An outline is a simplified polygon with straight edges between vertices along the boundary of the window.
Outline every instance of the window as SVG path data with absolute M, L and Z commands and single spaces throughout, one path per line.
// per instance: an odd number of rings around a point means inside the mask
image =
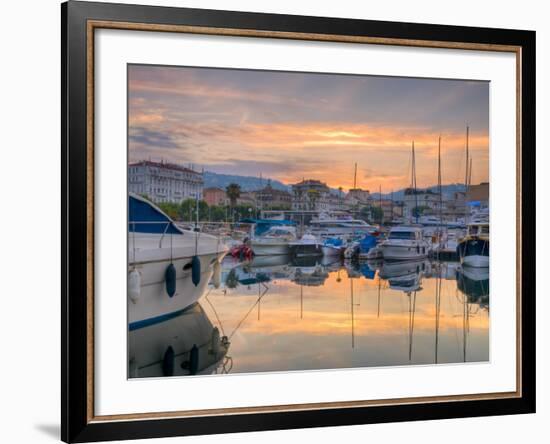
M 415 238 L 415 233 L 413 232 L 390 232 L 390 234 L 389 239 L 393 239 L 410 240 L 414 240 Z

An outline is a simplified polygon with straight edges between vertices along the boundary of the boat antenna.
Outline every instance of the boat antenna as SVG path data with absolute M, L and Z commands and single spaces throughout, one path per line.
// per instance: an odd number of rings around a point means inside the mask
M 357 187 L 356 185 L 357 179 L 357 162 L 355 163 L 354 174 L 354 189 L 358 188 Z

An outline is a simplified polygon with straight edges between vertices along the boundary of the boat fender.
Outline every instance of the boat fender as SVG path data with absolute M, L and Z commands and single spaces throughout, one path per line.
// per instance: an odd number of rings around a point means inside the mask
M 176 271 L 175 267 L 172 262 L 166 269 L 165 274 L 165 281 L 166 291 L 169 296 L 169 297 L 173 297 L 175 295 L 176 291 Z
M 216 356 L 219 354 L 220 346 L 220 333 L 218 328 L 216 327 L 215 326 L 212 332 L 211 345 L 211 350 L 212 354 Z
M 162 367 L 163 375 L 166 376 L 173 376 L 174 374 L 174 370 L 175 354 L 173 349 L 172 346 L 169 346 L 164 354 L 162 362 Z
M 214 286 L 214 288 L 219 289 L 221 285 L 221 265 L 219 261 L 214 262 L 213 271 L 212 283 Z
M 196 344 L 194 344 L 190 351 L 190 357 L 189 370 L 191 375 L 196 375 L 198 371 L 199 363 L 199 350 Z
M 128 295 L 133 304 L 136 304 L 140 297 L 141 287 L 141 276 L 138 270 L 134 269 L 129 273 L 128 280 Z
M 196 256 L 193 256 L 191 264 L 192 264 L 192 281 L 196 288 L 200 282 L 201 278 L 201 265 L 199 257 L 195 255 Z

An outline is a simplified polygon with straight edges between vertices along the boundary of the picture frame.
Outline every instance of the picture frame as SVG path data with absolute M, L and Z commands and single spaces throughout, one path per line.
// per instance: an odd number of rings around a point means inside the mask
M 536 396 L 535 375 L 535 134 L 535 32 L 527 31 L 284 15 L 69 1 L 61 5 L 62 57 L 62 246 L 62 317 L 61 434 L 64 442 L 83 442 L 253 431 L 498 415 L 534 413 Z M 342 400 L 327 402 L 154 412 L 140 411 L 130 414 L 97 415 L 95 411 L 97 390 L 94 295 L 99 277 L 95 273 L 95 190 L 101 178 L 95 170 L 94 143 L 98 129 L 95 125 L 95 56 L 94 35 L 100 29 L 137 32 L 144 36 L 151 32 L 281 40 L 287 42 L 319 42 L 403 47 L 416 49 L 461 50 L 514 54 L 516 66 L 516 141 L 516 170 L 503 173 L 516 176 L 515 215 L 516 276 L 515 289 L 516 311 L 516 390 L 496 393 L 465 393 L 460 395 L 408 397 L 372 400 Z

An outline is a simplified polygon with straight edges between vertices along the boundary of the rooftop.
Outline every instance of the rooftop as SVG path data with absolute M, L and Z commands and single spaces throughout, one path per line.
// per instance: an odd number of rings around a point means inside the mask
M 136 166 L 148 166 L 155 167 L 163 169 L 172 170 L 195 174 L 199 175 L 202 174 L 189 168 L 187 168 L 177 164 L 165 162 L 157 162 L 149 160 L 143 160 L 131 163 L 128 165 L 129 167 Z

